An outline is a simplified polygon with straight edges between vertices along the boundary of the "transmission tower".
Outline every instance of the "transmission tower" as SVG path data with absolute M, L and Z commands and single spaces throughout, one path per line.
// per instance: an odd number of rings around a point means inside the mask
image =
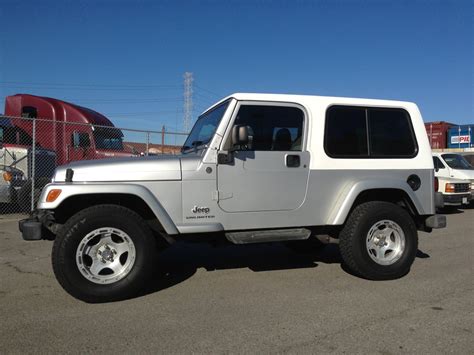
M 193 80 L 193 73 L 189 72 L 185 72 L 183 77 L 184 79 L 184 107 L 183 126 L 184 132 L 189 132 L 191 126 L 193 106 L 193 98 L 192 100 L 193 90 L 192 86 Z

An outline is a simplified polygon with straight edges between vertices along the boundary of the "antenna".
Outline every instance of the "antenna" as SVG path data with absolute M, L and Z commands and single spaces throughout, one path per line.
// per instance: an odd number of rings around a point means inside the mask
M 189 72 L 185 72 L 183 76 L 184 80 L 184 105 L 183 128 L 185 133 L 189 132 L 191 125 L 193 106 L 193 98 L 192 100 L 193 90 L 192 86 L 193 80 L 193 73 Z

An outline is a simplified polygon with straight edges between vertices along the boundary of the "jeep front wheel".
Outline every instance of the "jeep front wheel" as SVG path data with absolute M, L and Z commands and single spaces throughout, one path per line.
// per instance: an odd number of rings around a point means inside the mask
M 391 203 L 379 201 L 374 201 L 358 205 L 350 215 L 339 237 L 339 245 L 342 258 L 346 266 L 353 272 L 364 278 L 375 280 L 385 280 L 398 278 L 408 273 L 416 255 L 418 242 L 417 231 L 415 224 L 408 212 L 399 206 Z
M 86 302 L 97 302 L 112 301 L 130 297 L 142 288 L 151 274 L 151 270 L 156 249 L 153 234 L 141 217 L 134 212 L 121 206 L 113 205 L 100 205 L 85 209 L 72 216 L 65 224 L 56 237 L 53 248 L 52 256 L 53 270 L 61 286 L 71 295 Z

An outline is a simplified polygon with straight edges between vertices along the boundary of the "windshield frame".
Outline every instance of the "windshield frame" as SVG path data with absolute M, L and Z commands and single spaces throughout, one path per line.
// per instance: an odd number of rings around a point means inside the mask
M 443 161 L 447 164 L 449 168 L 456 170 L 474 170 L 474 166 L 471 165 L 467 159 L 465 159 L 463 155 L 454 153 L 446 153 L 441 155 L 443 159 Z M 454 167 L 450 164 L 452 164 L 452 161 L 450 161 L 446 160 L 445 156 L 455 156 L 460 158 L 456 158 L 456 161 L 461 161 L 463 165 L 466 164 L 468 165 L 463 167 L 454 166 Z
M 192 129 L 183 145 L 181 149 L 181 153 L 185 154 L 190 152 L 197 151 L 201 149 L 207 145 L 211 141 L 214 136 L 217 129 L 229 106 L 231 99 L 228 99 L 215 106 L 198 117 Z M 215 126 L 212 132 L 209 136 L 207 140 L 200 141 L 196 139 L 195 135 L 192 134 L 197 132 L 198 136 L 203 126 L 203 122 L 207 119 L 216 119 L 211 115 L 220 109 L 223 109 L 222 113 L 215 122 Z M 199 130 L 198 132 L 195 130 Z

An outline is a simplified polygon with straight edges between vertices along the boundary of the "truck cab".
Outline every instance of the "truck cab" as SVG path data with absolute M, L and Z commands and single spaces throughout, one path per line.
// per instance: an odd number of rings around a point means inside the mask
M 57 99 L 24 94 L 19 94 L 6 97 L 5 106 L 5 115 L 12 117 L 12 123 L 19 128 L 33 135 L 33 120 L 35 120 L 35 140 L 42 147 L 53 150 L 57 153 L 58 164 L 62 165 L 73 161 L 99 159 L 111 157 L 130 156 L 131 154 L 125 151 L 122 143 L 123 139 L 123 134 L 121 130 L 116 128 L 109 119 L 96 111 Z
M 58 168 L 52 183 L 43 190 L 36 214 L 19 224 L 25 240 L 54 239 L 53 266 L 59 282 L 73 296 L 88 301 L 117 299 L 134 292 L 148 278 L 154 247 L 178 240 L 207 241 L 211 239 L 236 244 L 267 242 L 339 244 L 343 262 L 356 274 L 369 279 L 391 279 L 401 277 L 409 271 L 417 250 L 417 230 L 429 231 L 447 226 L 445 217 L 436 214 L 433 160 L 421 115 L 416 105 L 409 102 L 313 96 L 240 93 L 232 95 L 216 103 L 199 116 L 179 156 L 77 162 Z

